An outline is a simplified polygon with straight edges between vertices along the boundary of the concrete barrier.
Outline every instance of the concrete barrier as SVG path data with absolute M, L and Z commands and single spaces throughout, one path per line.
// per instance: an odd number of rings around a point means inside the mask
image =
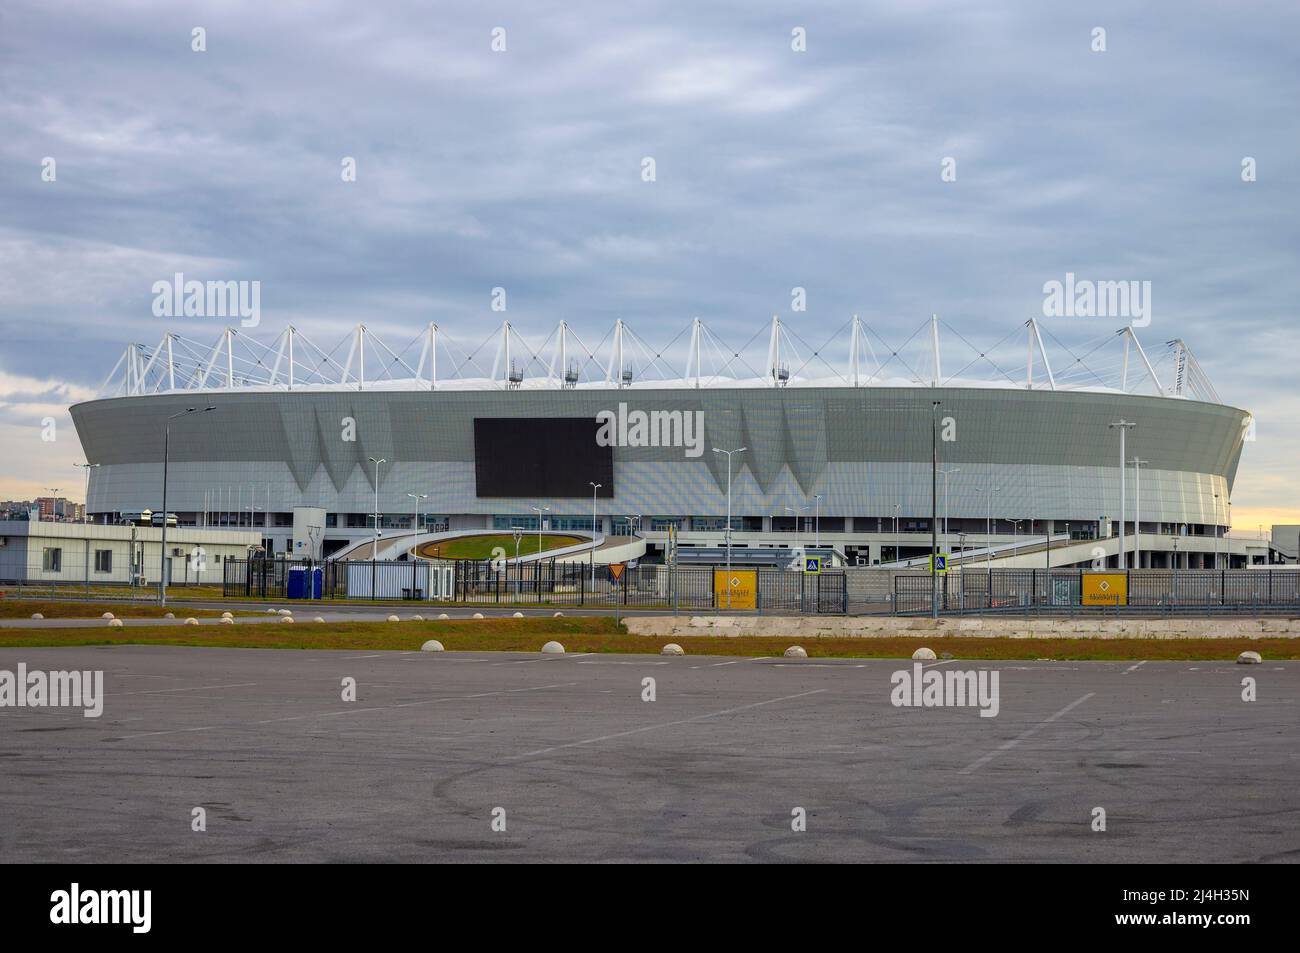
M 891 638 L 930 635 L 941 637 L 1002 637 L 1028 639 L 1059 638 L 1150 638 L 1154 639 L 1251 638 L 1300 638 L 1300 618 L 1236 618 L 1208 617 L 1137 618 L 1128 619 L 1064 617 L 942 617 L 937 620 L 926 617 L 866 616 L 858 617 L 826 616 L 717 616 L 632 616 L 624 620 L 630 634 L 665 638 L 686 635 L 863 638 Z

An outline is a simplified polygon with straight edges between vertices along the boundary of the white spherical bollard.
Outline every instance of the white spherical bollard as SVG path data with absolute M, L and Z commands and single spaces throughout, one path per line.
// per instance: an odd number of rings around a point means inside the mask
M 273 608 L 269 608 L 265 610 L 267 614 L 276 614 L 276 610 Z
M 219 619 L 219 624 L 230 625 L 234 624 L 233 618 L 229 617 L 223 617 Z
M 386 618 L 388 622 L 399 622 L 400 620 L 397 615 L 390 615 Z
M 313 621 L 315 622 L 322 623 L 326 621 L 323 617 L 317 616 L 318 617 L 314 617 Z
M 108 621 L 108 625 L 111 627 L 123 627 L 123 621 L 115 618 Z
M 787 658 L 804 659 L 808 657 L 806 650 L 802 646 L 795 645 L 786 649 L 784 653 L 784 657 Z
M 279 619 L 279 623 L 294 623 L 295 621 L 293 617 L 289 616 L 284 616 Z
M 175 614 L 171 612 L 168 612 L 163 615 L 163 619 L 175 619 Z
M 417 614 L 410 617 L 410 621 L 424 621 L 424 616 Z
M 430 652 L 440 652 L 444 651 L 444 646 L 439 640 L 428 640 L 422 644 L 421 651 Z
M 440 620 L 448 620 L 450 616 L 446 613 L 440 613 L 437 618 Z
M 660 654 L 664 656 L 682 656 L 685 654 L 684 649 L 678 644 L 674 643 L 670 643 L 663 646 L 661 650 Z
M 556 641 L 548 641 L 541 649 L 542 653 L 549 654 L 564 654 L 565 650 L 562 644 Z
M 281 609 L 276 613 L 281 616 L 287 616 L 292 615 L 292 610 L 288 609 Z
M 44 615 L 38 612 L 31 615 L 31 619 L 36 620 L 44 620 Z
M 227 611 L 221 612 L 221 618 L 233 619 L 233 613 Z
M 190 617 L 185 620 L 184 624 L 189 625 L 198 625 L 199 623 L 196 618 Z
M 115 618 L 114 614 L 111 612 L 104 612 L 100 618 L 107 620 L 111 620 Z
M 1261 664 L 1263 660 L 1260 653 L 1253 651 L 1243 651 L 1237 658 L 1237 664 Z
M 929 661 L 937 659 L 936 653 L 931 649 L 926 647 L 922 647 L 917 649 L 911 656 L 912 660 L 921 661 Z
M 553 618 L 558 618 L 563 617 L 563 613 L 559 611 L 557 611 L 553 613 Z
M 470 618 L 480 620 L 485 617 L 480 613 L 475 612 Z
M 524 614 L 520 611 L 516 611 L 512 617 L 515 618 L 524 618 Z

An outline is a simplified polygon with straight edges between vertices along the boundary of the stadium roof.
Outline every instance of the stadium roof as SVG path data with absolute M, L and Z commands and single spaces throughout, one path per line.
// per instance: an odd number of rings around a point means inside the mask
M 361 323 L 327 351 L 291 325 L 267 342 L 229 326 L 210 344 L 167 331 L 156 345 L 128 344 L 100 391 L 100 397 L 224 391 L 357 390 L 361 391 L 823 387 L 973 387 L 1140 394 L 1222 403 L 1190 349 L 1179 339 L 1169 340 L 1153 364 L 1130 326 L 1070 348 L 1031 318 L 989 347 L 978 347 L 936 316 L 922 322 L 901 345 L 892 345 L 856 315 L 815 347 L 775 316 L 737 349 L 725 343 L 698 317 L 662 347 L 652 347 L 619 319 L 591 349 L 564 320 L 537 346 L 531 345 L 505 320 L 477 345 L 467 350 L 432 322 L 396 351 Z

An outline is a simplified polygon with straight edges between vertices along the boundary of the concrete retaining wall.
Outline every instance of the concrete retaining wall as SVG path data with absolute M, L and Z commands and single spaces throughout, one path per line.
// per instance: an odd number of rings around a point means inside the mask
M 897 617 L 658 616 L 636 616 L 625 619 L 630 634 L 664 637 L 679 635 L 830 637 L 877 638 L 919 635 L 1028 638 L 1166 638 L 1300 638 L 1300 618 L 1170 618 L 1154 619 L 1046 618 L 919 618 Z

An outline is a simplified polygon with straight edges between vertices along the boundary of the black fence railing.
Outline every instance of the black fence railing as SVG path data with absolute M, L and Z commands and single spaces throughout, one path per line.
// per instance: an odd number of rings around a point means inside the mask
M 430 600 L 467 605 L 541 605 L 705 611 L 727 608 L 726 588 L 717 588 L 713 566 L 648 565 L 626 568 L 617 579 L 608 567 L 548 560 L 515 563 L 468 560 L 450 561 L 312 561 L 283 559 L 231 559 L 224 562 L 223 596 L 281 600 L 297 598 L 382 601 Z M 844 614 L 848 608 L 846 579 L 843 571 L 825 571 L 819 574 L 762 569 L 754 571 L 753 609 L 758 611 Z M 737 596 L 732 608 L 746 608 Z
M 901 574 L 894 576 L 894 611 L 900 614 L 924 614 L 932 611 L 932 593 L 937 593 L 938 610 L 946 613 L 1088 611 L 1200 612 L 1213 611 L 1248 612 L 1300 610 L 1300 572 L 1268 570 L 1134 570 L 1091 573 L 1086 570 L 1033 570 L 955 571 L 932 579 L 929 574 Z

